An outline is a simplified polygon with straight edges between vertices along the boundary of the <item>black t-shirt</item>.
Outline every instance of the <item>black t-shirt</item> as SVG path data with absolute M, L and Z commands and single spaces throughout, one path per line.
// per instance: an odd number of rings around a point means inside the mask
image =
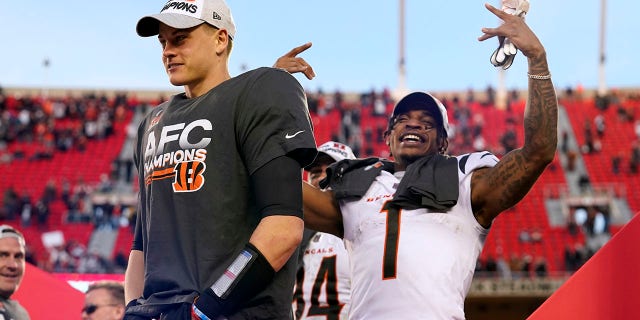
M 200 97 L 189 99 L 183 94 L 176 95 L 169 101 L 153 109 L 139 127 L 135 158 L 140 180 L 140 205 L 133 249 L 143 251 L 145 260 L 145 282 L 143 295 L 148 307 L 183 302 L 192 302 L 195 295 L 211 285 L 224 271 L 248 241 L 261 218 L 251 191 L 250 175 L 266 163 L 280 156 L 287 155 L 294 158 L 303 166 L 311 162 L 315 155 L 315 143 L 304 91 L 296 79 L 285 71 L 271 68 L 259 68 L 226 81 Z M 296 260 L 292 259 L 277 273 L 271 285 L 247 303 L 240 313 L 230 318 L 278 319 L 289 318 Z

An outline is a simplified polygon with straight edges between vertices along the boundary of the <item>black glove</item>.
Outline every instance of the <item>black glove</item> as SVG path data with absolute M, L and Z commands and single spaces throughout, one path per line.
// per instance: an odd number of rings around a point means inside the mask
M 142 304 L 138 303 L 137 299 L 134 299 L 127 304 L 125 310 L 125 314 L 123 320 L 152 320 L 152 318 L 144 316 L 137 315 L 128 313 L 127 312 L 130 308 L 136 306 L 140 305 Z

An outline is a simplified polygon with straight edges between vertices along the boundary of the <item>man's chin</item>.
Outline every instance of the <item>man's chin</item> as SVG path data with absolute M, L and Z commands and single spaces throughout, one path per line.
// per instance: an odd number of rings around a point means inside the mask
M 4 297 L 8 299 L 10 297 L 11 297 L 16 290 L 15 289 L 7 291 L 6 288 L 1 290 L 0 291 L 0 297 Z
M 184 83 L 186 82 L 175 79 L 170 78 L 169 80 L 172 85 L 177 86 L 183 86 L 186 84 Z

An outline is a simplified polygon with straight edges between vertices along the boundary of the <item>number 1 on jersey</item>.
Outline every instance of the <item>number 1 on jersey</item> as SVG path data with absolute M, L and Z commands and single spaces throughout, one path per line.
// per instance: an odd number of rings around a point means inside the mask
M 390 201 L 386 201 L 380 213 L 386 213 L 387 215 L 385 239 L 382 270 L 383 274 L 383 280 L 395 279 L 397 274 L 397 261 L 400 225 L 400 215 L 401 209 L 390 205 Z

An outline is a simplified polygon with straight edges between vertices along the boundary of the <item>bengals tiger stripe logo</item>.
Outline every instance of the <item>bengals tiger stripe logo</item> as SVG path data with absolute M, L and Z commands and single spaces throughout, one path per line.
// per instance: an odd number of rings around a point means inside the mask
M 206 163 L 199 161 L 188 161 L 179 163 L 174 167 L 175 179 L 172 185 L 174 192 L 191 192 L 199 190 L 204 184 L 205 180 L 203 174 L 206 168 Z

